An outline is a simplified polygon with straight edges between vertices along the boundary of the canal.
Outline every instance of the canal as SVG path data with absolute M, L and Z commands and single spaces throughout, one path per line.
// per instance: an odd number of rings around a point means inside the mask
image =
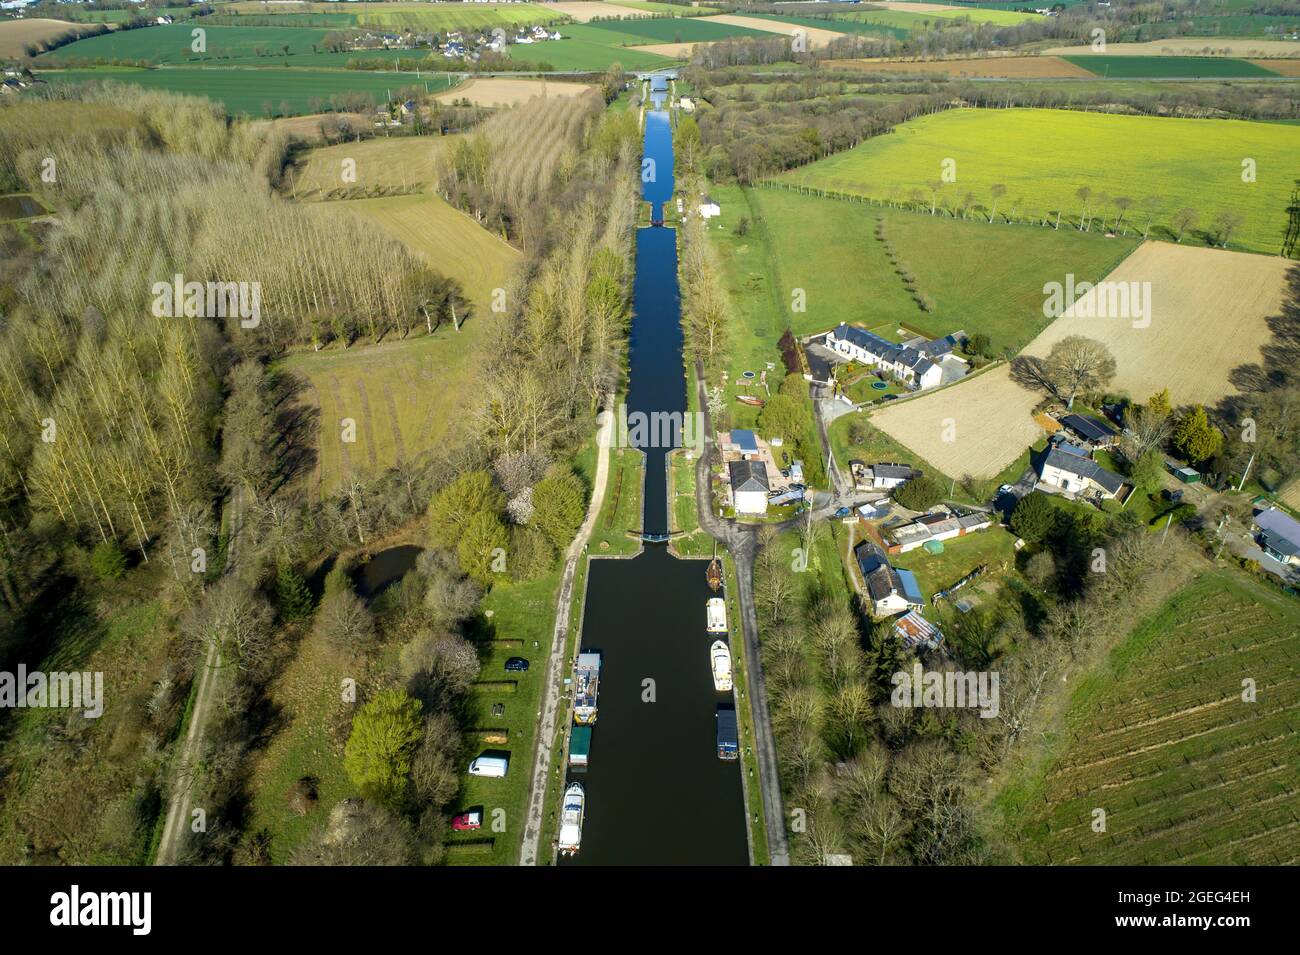
M 716 747 L 716 707 L 734 702 L 713 689 L 709 657 L 710 636 L 705 630 L 705 603 L 713 595 L 705 582 L 705 561 L 673 559 L 665 544 L 649 543 L 635 559 L 595 559 L 590 561 L 581 648 L 602 653 L 598 719 L 594 729 L 589 768 L 570 775 L 587 789 L 586 812 L 581 851 L 563 864 L 592 865 L 744 865 L 748 860 L 740 761 L 720 762 Z M 627 415 L 673 412 L 679 422 L 687 408 L 677 270 L 676 231 L 653 225 L 637 231 Z M 653 204 L 652 220 L 660 221 L 673 192 L 672 130 L 663 92 L 653 94 L 654 110 L 645 114 L 643 196 Z M 669 525 L 665 460 L 669 447 L 646 446 L 643 532 L 653 535 L 667 532 Z M 743 651 L 733 645 L 733 660 Z

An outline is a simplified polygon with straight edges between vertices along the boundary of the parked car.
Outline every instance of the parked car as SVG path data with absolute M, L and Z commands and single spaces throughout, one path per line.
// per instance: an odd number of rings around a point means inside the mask
M 476 830 L 482 827 L 482 810 L 469 810 L 453 817 L 451 825 L 452 830 L 461 831 Z
M 505 661 L 504 670 L 512 672 L 526 672 L 529 668 L 529 660 L 519 657 L 512 657 Z
M 898 395 L 894 394 L 886 394 L 881 400 L 886 402 L 898 400 Z
M 852 508 L 847 506 L 841 506 L 834 514 L 835 519 L 849 517 L 852 513 Z
M 1008 484 L 1002 484 L 998 489 L 998 494 L 1004 494 L 1012 492 L 1015 486 Z

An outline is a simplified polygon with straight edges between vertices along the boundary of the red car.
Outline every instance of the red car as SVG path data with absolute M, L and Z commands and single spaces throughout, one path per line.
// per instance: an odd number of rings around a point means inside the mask
M 476 830 L 482 827 L 482 812 L 479 810 L 471 810 L 452 817 L 451 829 L 458 831 Z

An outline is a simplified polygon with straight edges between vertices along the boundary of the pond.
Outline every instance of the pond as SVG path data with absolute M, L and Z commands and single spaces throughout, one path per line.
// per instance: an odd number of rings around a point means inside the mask
M 358 594 L 365 599 L 370 600 L 398 581 L 415 567 L 416 561 L 423 549 L 414 545 L 398 545 L 375 554 L 355 571 L 354 577 Z

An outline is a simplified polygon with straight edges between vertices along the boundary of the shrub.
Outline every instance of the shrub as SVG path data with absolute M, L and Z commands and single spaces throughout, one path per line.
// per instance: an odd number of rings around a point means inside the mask
M 344 750 L 344 767 L 349 777 L 364 798 L 393 809 L 401 809 L 409 784 L 408 776 L 417 745 L 421 738 L 420 704 L 401 689 L 382 690 L 363 707 L 354 719 L 351 733 Z
M 124 575 L 126 567 L 126 559 L 120 547 L 113 541 L 101 541 L 92 551 L 90 561 L 91 567 L 95 574 L 102 579 L 119 579 Z

